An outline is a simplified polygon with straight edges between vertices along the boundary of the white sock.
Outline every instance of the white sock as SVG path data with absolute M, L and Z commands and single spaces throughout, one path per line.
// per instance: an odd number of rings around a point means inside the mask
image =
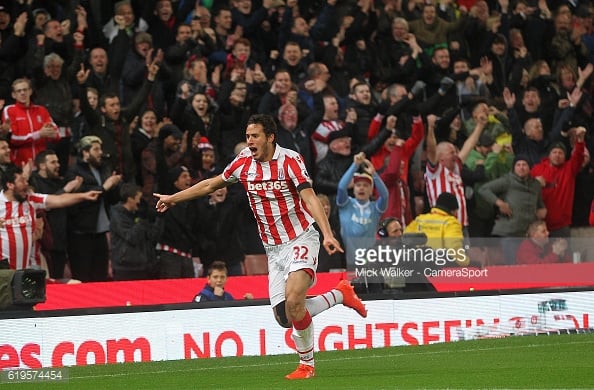
M 343 297 L 341 292 L 335 289 L 333 289 L 323 294 L 310 298 L 306 299 L 306 308 L 309 312 L 312 317 L 338 304 L 342 303 Z
M 294 339 L 296 349 L 299 355 L 300 364 L 305 364 L 314 367 L 314 331 L 313 322 L 309 313 L 305 316 L 310 318 L 304 319 L 310 323 L 303 329 L 297 329 L 295 321 L 293 324 L 292 335 L 293 341 Z

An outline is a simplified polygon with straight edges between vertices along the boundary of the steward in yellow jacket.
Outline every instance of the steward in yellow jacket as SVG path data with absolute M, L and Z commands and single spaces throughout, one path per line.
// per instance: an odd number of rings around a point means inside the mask
M 459 207 L 456 197 L 450 193 L 445 192 L 440 194 L 435 205 L 429 213 L 418 215 L 406 228 L 404 233 L 424 233 L 427 237 L 427 245 L 435 250 L 436 256 L 441 255 L 447 255 L 450 260 L 447 264 L 451 266 L 455 264 L 459 266 L 467 266 L 470 260 L 465 251 L 462 227 L 455 215 Z

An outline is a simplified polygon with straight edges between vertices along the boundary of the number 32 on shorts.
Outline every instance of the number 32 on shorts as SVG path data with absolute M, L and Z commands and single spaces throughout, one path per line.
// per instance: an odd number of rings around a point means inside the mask
M 300 262 L 307 263 L 309 259 L 309 249 L 307 246 L 303 245 L 298 245 L 293 247 L 293 261 L 296 262 Z M 317 257 L 313 257 L 313 264 L 315 265 L 317 261 Z

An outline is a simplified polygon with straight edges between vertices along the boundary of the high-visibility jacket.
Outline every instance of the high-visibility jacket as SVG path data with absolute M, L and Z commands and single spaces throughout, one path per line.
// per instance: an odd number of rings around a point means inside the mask
M 462 226 L 458 219 L 450 214 L 438 208 L 432 208 L 429 213 L 418 215 L 405 229 L 405 233 L 424 233 L 427 237 L 427 245 L 434 249 L 453 249 L 455 254 L 454 257 L 456 264 L 460 266 L 465 266 L 469 264 L 470 260 L 466 254 L 464 248 L 464 240 Z

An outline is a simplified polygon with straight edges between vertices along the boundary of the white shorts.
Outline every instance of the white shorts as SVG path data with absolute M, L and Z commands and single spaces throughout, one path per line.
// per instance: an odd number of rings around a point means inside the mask
M 302 269 L 311 269 L 315 275 L 318 263 L 318 258 L 320 247 L 320 237 L 318 231 L 312 226 L 294 239 L 286 243 L 275 245 L 264 245 L 268 259 L 269 277 L 269 294 L 272 307 L 274 307 L 285 300 L 285 286 L 289 273 Z M 315 284 L 315 277 L 311 283 L 310 287 Z

